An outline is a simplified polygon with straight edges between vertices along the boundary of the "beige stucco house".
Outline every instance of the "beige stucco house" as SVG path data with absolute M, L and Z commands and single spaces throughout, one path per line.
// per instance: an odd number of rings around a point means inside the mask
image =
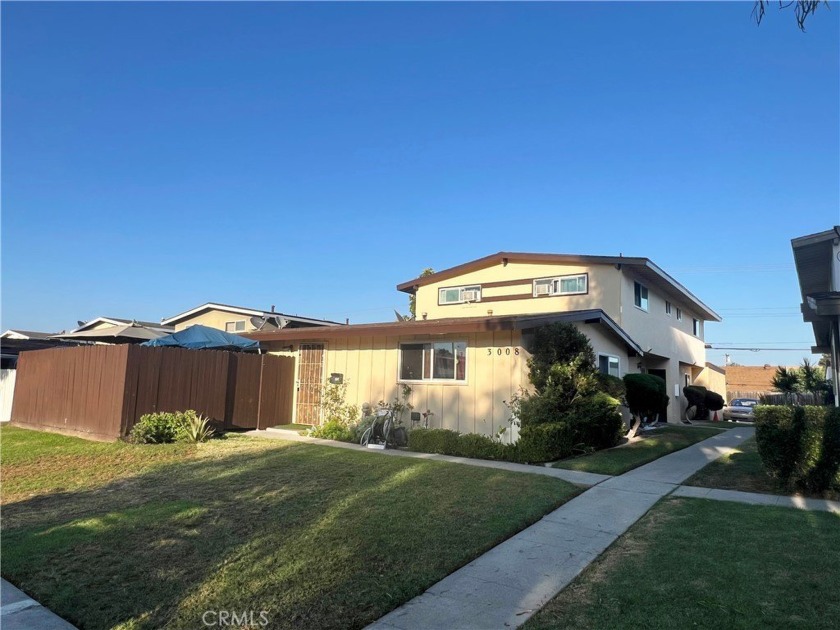
M 275 311 L 273 306 L 268 310 L 256 309 L 209 302 L 162 320 L 161 325 L 171 327 L 176 332 L 197 324 L 236 334 L 265 330 L 270 330 L 316 326 L 334 326 L 340 324 L 331 321 L 286 314 Z
M 662 416 L 672 423 L 682 419 L 682 386 L 700 383 L 725 395 L 725 383 L 720 370 L 706 364 L 704 334 L 706 321 L 721 321 L 718 315 L 678 282 L 646 258 L 509 253 L 503 252 L 400 284 L 397 289 L 416 296 L 416 321 L 257 332 L 250 334 L 272 352 L 297 355 L 297 395 L 294 422 L 317 423 L 320 418 L 318 390 L 330 378 L 347 383 L 347 401 L 359 405 L 393 400 L 404 384 L 411 387 L 410 401 L 416 411 L 431 412 L 429 426 L 491 435 L 508 426 L 510 411 L 507 404 L 517 392 L 529 387 L 527 364 L 530 332 L 546 323 L 561 321 L 572 323 L 589 337 L 602 371 L 620 377 L 629 372 L 646 371 L 664 377 L 672 400 Z

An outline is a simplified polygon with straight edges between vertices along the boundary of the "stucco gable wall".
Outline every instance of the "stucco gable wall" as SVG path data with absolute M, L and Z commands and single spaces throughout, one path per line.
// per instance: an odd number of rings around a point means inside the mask
M 491 310 L 494 316 L 505 315 L 549 313 L 599 308 L 615 319 L 618 313 L 618 289 L 620 281 L 620 272 L 611 265 L 568 265 L 521 263 L 510 262 L 506 265 L 499 264 L 420 287 L 417 291 L 417 317 L 422 318 L 424 312 L 427 319 L 484 316 Z M 589 290 L 587 294 L 543 297 L 533 297 L 533 279 L 575 274 L 588 273 Z M 482 287 L 482 301 L 478 303 L 438 305 L 439 288 L 502 282 L 512 283 L 501 287 Z

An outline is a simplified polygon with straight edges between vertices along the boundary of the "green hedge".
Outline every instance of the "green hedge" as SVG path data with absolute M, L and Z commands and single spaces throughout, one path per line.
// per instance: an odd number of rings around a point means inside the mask
M 840 490 L 840 409 L 832 407 L 806 406 L 775 406 L 760 405 L 755 408 L 756 439 L 760 456 L 769 474 L 788 487 L 808 490 L 814 492 L 822 492 L 832 488 Z
M 573 429 L 566 423 L 548 423 L 522 427 L 518 443 L 511 445 L 502 444 L 485 435 L 473 434 L 460 434 L 454 431 L 442 429 L 414 429 L 409 432 L 408 447 L 411 451 L 433 453 L 481 459 L 499 460 L 526 463 L 539 463 L 556 460 L 571 455 L 575 443 Z

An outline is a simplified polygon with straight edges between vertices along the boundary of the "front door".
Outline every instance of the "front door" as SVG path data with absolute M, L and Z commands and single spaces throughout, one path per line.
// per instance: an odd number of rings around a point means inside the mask
M 323 378 L 324 344 L 301 344 L 299 351 L 297 390 L 296 423 L 316 425 L 320 423 L 321 397 Z
M 665 390 L 667 396 L 668 392 L 668 385 L 666 376 L 667 372 L 665 369 L 648 369 L 647 372 L 652 375 L 662 378 L 665 382 L 666 386 Z M 667 412 L 667 404 L 661 408 L 658 414 L 657 420 L 661 422 L 667 422 L 668 417 Z

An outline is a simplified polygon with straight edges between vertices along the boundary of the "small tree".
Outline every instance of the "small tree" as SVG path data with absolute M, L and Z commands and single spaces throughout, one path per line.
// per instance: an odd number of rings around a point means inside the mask
M 704 398 L 704 404 L 709 411 L 716 412 L 722 410 L 725 405 L 725 401 L 721 395 L 713 391 L 707 391 Z
M 411 293 L 409 296 L 409 310 L 412 317 L 416 319 L 416 293 Z M 431 275 L 435 273 L 432 268 L 425 268 L 421 273 L 419 277 L 425 277 Z
M 804 357 L 802 365 L 798 372 L 798 378 L 801 389 L 806 392 L 812 393 L 817 401 L 824 396 L 828 388 L 825 378 L 825 370 L 817 365 L 812 365 L 808 359 Z
M 799 375 L 796 370 L 787 368 L 779 365 L 772 379 L 772 383 L 773 387 L 785 395 L 788 401 L 799 388 Z
M 539 394 L 544 390 L 550 377 L 552 369 L 558 365 L 564 366 L 575 363 L 576 368 L 581 374 L 592 375 L 596 374 L 595 355 L 588 338 L 572 324 L 559 322 L 540 327 L 535 331 L 533 339 L 531 357 L 528 362 L 530 380 Z

